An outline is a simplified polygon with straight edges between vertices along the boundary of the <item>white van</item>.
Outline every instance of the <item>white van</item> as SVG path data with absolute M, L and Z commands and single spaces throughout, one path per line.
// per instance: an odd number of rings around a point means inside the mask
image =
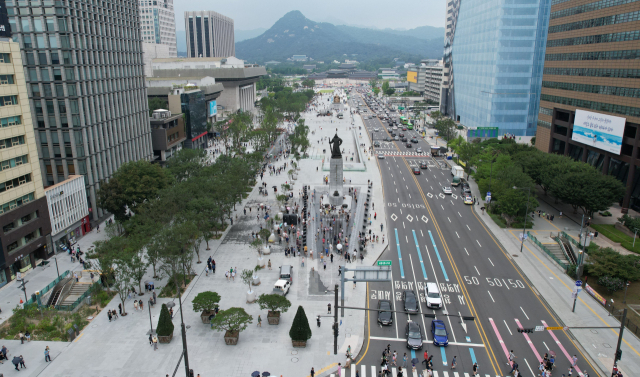
M 425 289 L 425 295 L 428 308 L 433 309 L 437 309 L 442 308 L 442 300 L 440 292 L 437 284 L 432 282 L 426 284 Z

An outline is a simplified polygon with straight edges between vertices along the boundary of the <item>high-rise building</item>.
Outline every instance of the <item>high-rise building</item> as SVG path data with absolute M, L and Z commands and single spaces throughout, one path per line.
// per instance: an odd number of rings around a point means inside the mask
M 441 98 L 441 89 L 443 82 L 443 74 L 444 68 L 442 60 L 427 60 L 425 66 L 424 99 L 440 104 Z
M 50 186 L 66 180 L 70 175 L 84 175 L 92 221 L 103 217 L 103 211 L 97 207 L 96 193 L 101 182 L 108 179 L 123 163 L 143 159 L 151 159 L 153 155 L 146 88 L 144 79 L 142 46 L 138 2 L 129 0 L 99 2 L 56 0 L 57 1 L 8 2 L 9 20 L 14 40 L 20 43 L 37 140 L 44 185 Z
M 605 174 L 614 176 L 626 186 L 626 192 L 621 203 L 624 212 L 629 208 L 640 211 L 640 34 L 637 27 L 640 16 L 640 1 L 618 0 L 603 1 L 565 0 L 552 0 L 536 138 L 535 146 L 542 151 L 569 156 L 575 160 L 586 162 Z
M 447 9 L 444 45 L 443 68 L 443 74 L 440 99 L 440 109 L 441 113 L 445 114 L 454 119 L 455 119 L 455 108 L 454 93 L 452 51 L 452 47 L 454 40 L 460 6 L 460 0 L 449 0 L 447 3 Z
M 140 26 L 143 42 L 161 45 L 167 45 L 169 49 L 169 54 L 165 56 L 161 55 L 154 56 L 154 58 L 170 58 L 177 57 L 176 31 L 175 22 L 175 16 L 173 0 L 139 0 Z
M 213 11 L 189 11 L 185 13 L 185 22 L 187 45 L 187 56 L 192 58 L 197 57 L 228 57 L 235 56 L 234 20 L 230 18 Z
M 17 43 L 11 42 L 9 38 L 0 38 L 0 221 L 0 286 L 14 279 L 17 274 L 34 267 L 37 259 L 47 259 L 53 250 L 46 240 L 51 231 L 48 208 L 43 185 L 35 133 L 32 121 L 20 47 Z
M 452 72 L 455 76 L 455 120 L 472 129 L 488 127 L 497 127 L 500 135 L 509 134 L 517 136 L 534 136 L 537 122 L 549 16 L 550 0 L 465 0 L 460 3 L 454 39 L 452 44 L 451 63 L 455 68 Z

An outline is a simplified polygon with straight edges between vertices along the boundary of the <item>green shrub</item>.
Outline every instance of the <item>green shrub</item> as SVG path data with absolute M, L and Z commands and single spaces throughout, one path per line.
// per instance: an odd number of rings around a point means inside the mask
M 308 321 L 307 317 L 304 310 L 302 306 L 299 306 L 291 327 L 289 334 L 293 341 L 306 341 L 311 338 L 312 334 Z
M 169 336 L 173 334 L 174 326 L 172 322 L 170 314 L 166 304 L 162 304 L 160 316 L 158 322 L 156 331 L 159 336 Z
M 603 276 L 598 279 L 598 284 L 607 289 L 610 294 L 615 292 L 623 288 L 624 288 L 625 283 L 622 279 L 618 278 L 612 278 L 608 276 Z

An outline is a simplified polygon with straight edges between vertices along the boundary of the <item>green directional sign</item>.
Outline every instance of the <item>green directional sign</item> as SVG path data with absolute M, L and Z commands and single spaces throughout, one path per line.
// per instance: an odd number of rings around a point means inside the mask
M 392 265 L 392 261 L 386 261 L 380 260 L 382 261 L 378 261 L 377 264 L 379 266 L 390 266 Z

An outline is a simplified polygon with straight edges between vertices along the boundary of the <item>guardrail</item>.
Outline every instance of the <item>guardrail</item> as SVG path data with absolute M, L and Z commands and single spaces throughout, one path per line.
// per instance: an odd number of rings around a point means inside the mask
M 572 237 L 565 232 L 561 230 L 560 235 L 562 236 L 569 240 L 570 242 L 581 250 L 583 249 L 582 245 L 581 245 Z
M 91 293 L 99 291 L 101 288 L 101 282 L 99 281 L 97 282 L 96 282 L 76 300 L 73 304 L 69 305 L 56 305 L 55 308 L 56 310 L 71 311 L 75 310 L 82 302 L 82 301 L 88 297 Z
M 49 284 L 44 288 L 40 290 L 40 295 L 41 297 L 55 287 L 58 283 L 64 279 L 70 274 L 70 270 L 66 270 L 57 278 Z M 25 305 L 29 305 L 34 303 L 37 301 L 32 298 L 30 298 L 25 304 Z
M 528 230 L 527 234 L 529 239 L 531 240 L 542 250 L 549 256 L 557 263 L 564 268 L 566 272 L 568 266 L 564 263 L 563 263 L 540 242 L 539 242 L 535 236 L 533 236 Z

